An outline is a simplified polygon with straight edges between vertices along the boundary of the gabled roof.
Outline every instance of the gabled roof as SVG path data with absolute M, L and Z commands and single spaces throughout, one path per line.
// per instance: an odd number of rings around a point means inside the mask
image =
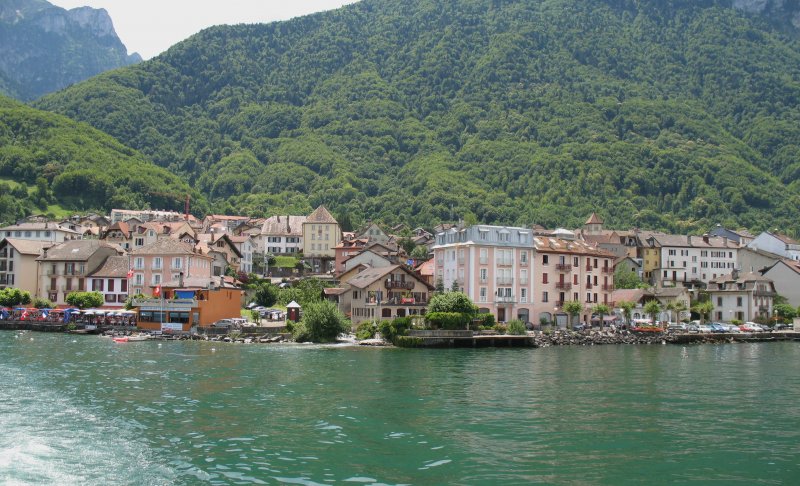
M 326 209 L 324 205 L 320 205 L 307 217 L 306 223 L 328 223 L 339 224 L 327 209 Z
M 534 236 L 533 241 L 534 247 L 537 252 L 550 252 L 574 254 L 589 255 L 607 258 L 614 258 L 613 254 L 605 250 L 600 249 L 584 241 L 542 236 Z
M 260 234 L 268 236 L 293 236 L 302 237 L 302 226 L 307 220 L 307 216 L 296 216 L 286 215 L 284 216 L 276 215 L 265 220 L 262 224 Z
M 424 262 L 417 267 L 416 270 L 420 275 L 425 276 L 433 276 L 435 272 L 435 259 L 431 259 Z
M 169 254 L 176 255 L 197 254 L 193 250 L 193 246 L 172 238 L 160 238 L 154 243 L 135 249 L 130 253 L 133 255 L 162 255 Z
M 53 242 L 46 241 L 30 240 L 10 238 L 4 238 L 0 243 L 4 242 L 17 250 L 17 252 L 22 254 L 39 256 L 44 248 L 48 248 L 55 245 Z
M 57 223 L 49 222 L 43 222 L 41 223 L 22 223 L 1 228 L 0 231 L 32 231 L 43 230 L 60 231 L 77 235 L 80 233 L 65 226 Z
M 594 212 L 592 212 L 592 213 L 585 223 L 585 225 L 596 224 L 603 224 L 603 220 Z
M 653 239 L 656 247 L 680 247 L 703 248 L 721 248 L 738 249 L 739 245 L 733 240 L 715 236 L 678 235 L 659 233 L 652 233 L 645 240 Z
M 118 245 L 108 243 L 102 240 L 69 240 L 51 247 L 47 249 L 46 255 L 39 256 L 36 261 L 86 261 L 96 252 L 102 248 L 107 248 L 115 251 L 119 254 L 125 253 Z
M 412 279 L 431 289 L 433 288 L 415 274 L 404 267 L 400 265 L 392 265 L 387 267 L 371 268 L 363 271 L 346 282 L 353 287 L 363 289 L 381 280 L 394 271 L 399 269 L 412 277 Z
M 130 237 L 131 232 L 130 227 L 127 222 L 120 221 L 113 224 L 109 226 L 106 230 L 106 234 L 112 231 L 121 231 L 126 238 Z
M 618 303 L 622 301 L 634 302 L 635 303 L 640 302 L 642 298 L 646 295 L 646 291 L 643 289 L 618 289 L 613 291 L 611 299 L 614 302 Z
M 129 256 L 109 256 L 101 266 L 95 271 L 88 275 L 90 277 L 117 278 L 125 278 L 130 267 Z
M 778 233 L 771 233 L 773 236 L 782 242 L 787 245 L 796 245 L 800 244 L 798 242 L 787 235 Z
M 770 278 L 764 276 L 758 273 L 750 272 L 745 273 L 741 273 L 735 276 L 732 274 L 728 274 L 720 276 L 715 279 L 710 280 L 709 284 L 731 283 L 762 282 L 773 282 Z

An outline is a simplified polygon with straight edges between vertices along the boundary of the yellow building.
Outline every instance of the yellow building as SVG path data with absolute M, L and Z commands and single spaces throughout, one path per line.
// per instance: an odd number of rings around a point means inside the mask
M 335 248 L 341 240 L 341 230 L 337 221 L 324 206 L 320 206 L 311 213 L 303 224 L 303 249 L 304 257 L 311 266 L 314 273 L 324 273 L 333 271 L 335 260 Z

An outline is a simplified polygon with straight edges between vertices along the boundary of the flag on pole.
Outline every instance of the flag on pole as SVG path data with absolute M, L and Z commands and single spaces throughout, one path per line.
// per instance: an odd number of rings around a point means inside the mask
M 156 297 L 160 297 L 161 293 L 161 285 L 157 285 L 154 290 L 154 296 Z
M 131 267 L 127 273 L 127 278 L 129 279 L 133 277 L 134 273 L 133 267 L 132 269 Z

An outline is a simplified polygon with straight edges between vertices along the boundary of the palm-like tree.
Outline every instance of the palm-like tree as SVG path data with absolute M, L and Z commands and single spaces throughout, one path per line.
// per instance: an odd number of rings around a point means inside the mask
M 593 311 L 594 313 L 599 314 L 600 318 L 600 322 L 601 330 L 604 326 L 604 316 L 610 313 L 610 309 L 608 305 L 604 304 L 598 304 L 594 306 Z
M 574 321 L 574 317 L 579 314 L 583 311 L 583 306 L 581 302 L 577 300 L 565 302 L 563 306 L 563 310 L 568 313 L 570 317 L 569 328 L 572 328 Z
M 693 305 L 691 309 L 695 312 L 699 314 L 701 319 L 701 324 L 704 324 L 706 315 L 708 315 L 713 311 L 714 307 L 713 303 L 709 300 L 705 300 L 707 301 L 698 302 Z
M 616 304 L 622 311 L 624 317 L 626 321 L 627 326 L 630 326 L 632 315 L 632 311 L 635 306 L 635 302 L 625 301 L 621 301 Z
M 681 316 L 688 308 L 687 309 L 687 304 L 683 301 L 677 301 L 674 305 L 674 309 L 676 312 L 676 322 L 680 322 L 681 318 Z
M 656 320 L 658 315 L 662 311 L 661 304 L 656 300 L 651 300 L 646 302 L 644 306 L 644 310 L 646 314 L 651 316 L 652 324 L 654 327 L 656 324 Z

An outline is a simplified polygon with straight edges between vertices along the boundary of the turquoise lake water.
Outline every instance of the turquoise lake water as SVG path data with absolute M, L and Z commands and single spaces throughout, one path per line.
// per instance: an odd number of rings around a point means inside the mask
M 0 484 L 428 484 L 800 484 L 800 343 L 698 345 L 608 346 L 539 349 L 415 350 L 303 345 L 245 345 L 197 342 L 153 342 L 118 344 L 100 337 L 0 332 Z

